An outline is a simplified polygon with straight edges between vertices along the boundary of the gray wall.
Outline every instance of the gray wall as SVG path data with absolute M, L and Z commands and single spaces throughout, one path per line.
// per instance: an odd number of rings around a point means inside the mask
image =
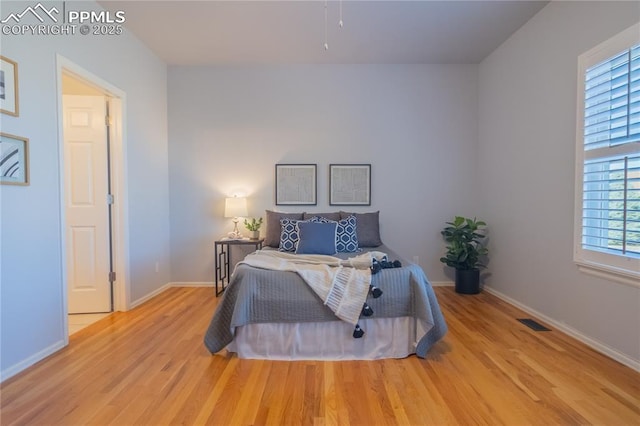
M 383 241 L 409 260 L 417 256 L 433 281 L 449 280 L 438 261 L 443 246 L 439 232 L 444 222 L 455 214 L 474 214 L 477 120 L 477 67 L 473 65 L 354 65 L 298 66 L 271 67 L 169 67 L 169 128 L 172 282 L 212 282 L 213 241 L 232 229 L 231 219 L 223 219 L 224 197 L 239 191 L 249 197 L 249 214 L 264 217 L 264 209 L 274 209 L 274 163 L 318 163 L 318 206 L 305 208 L 277 206 L 286 211 L 335 211 L 340 209 L 328 205 L 328 169 L 330 163 L 372 163 L 372 206 L 352 209 L 359 211 L 381 210 L 381 232 Z
M 60 199 L 56 67 L 56 54 L 60 54 L 108 82 L 126 92 L 127 123 L 126 168 L 129 196 L 129 244 L 131 300 L 136 300 L 156 290 L 169 281 L 169 222 L 167 152 L 166 66 L 132 35 L 110 36 L 2 36 L 2 55 L 18 62 L 20 117 L 0 116 L 2 132 L 23 136 L 30 139 L 30 185 L 25 187 L 0 185 L 1 217 L 1 342 L 0 369 L 2 376 L 37 360 L 64 342 L 64 324 L 63 294 L 67 291 L 62 275 Z M 26 3 L 2 2 L 3 17 L 11 10 L 23 11 Z M 98 10 L 96 3 L 74 3 L 72 7 L 87 10 Z M 163 265 L 159 273 L 154 272 L 156 260 Z
M 481 63 L 479 69 L 479 170 L 478 189 L 481 195 L 481 215 L 490 223 L 491 253 L 489 285 L 502 293 L 587 336 L 595 341 L 640 361 L 640 288 L 592 277 L 578 271 L 573 261 L 574 185 L 576 126 L 577 56 L 625 29 L 640 19 L 640 2 L 552 2 Z

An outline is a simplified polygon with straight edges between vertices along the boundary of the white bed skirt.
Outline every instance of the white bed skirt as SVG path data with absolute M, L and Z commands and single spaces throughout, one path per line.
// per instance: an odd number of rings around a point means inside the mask
M 363 319 L 358 322 L 365 333 L 362 338 L 353 338 L 353 326 L 341 321 L 309 323 L 274 323 L 250 324 L 236 328 L 234 341 L 227 346 L 228 351 L 237 353 L 238 358 L 251 359 L 292 360 L 368 360 L 388 358 L 403 358 L 415 353 L 417 342 L 416 336 L 423 336 L 426 331 L 420 322 L 411 317 L 400 317 L 398 318 Z

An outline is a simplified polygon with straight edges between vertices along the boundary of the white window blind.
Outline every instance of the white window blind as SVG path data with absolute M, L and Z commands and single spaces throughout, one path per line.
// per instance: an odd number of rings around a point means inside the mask
M 583 220 L 582 242 L 583 248 L 617 254 L 640 257 L 640 155 L 591 160 L 585 161 L 584 182 Z
M 585 76 L 585 93 L 584 142 L 585 150 L 595 150 L 640 140 L 640 44 L 588 69 Z
M 629 276 L 640 278 L 640 43 L 636 40 L 621 49 L 618 43 L 611 43 L 604 49 L 601 45 L 594 53 L 581 56 L 579 95 L 578 148 L 579 198 L 580 206 L 577 210 L 576 261 L 596 264 L 605 271 L 609 266 L 614 272 L 623 271 Z M 617 46 L 617 50 L 602 58 L 603 52 L 611 51 L 611 46 Z

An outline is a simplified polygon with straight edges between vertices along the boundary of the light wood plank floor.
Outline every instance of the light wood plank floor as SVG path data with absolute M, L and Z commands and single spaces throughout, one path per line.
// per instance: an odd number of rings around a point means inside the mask
M 442 424 L 538 425 L 571 424 L 640 425 L 640 375 L 559 332 L 534 332 L 514 320 L 527 315 L 487 293 L 474 296 L 456 295 L 451 288 L 435 288 L 450 329 L 425 360 L 413 356 L 406 359 L 359 362 L 287 362 L 243 360 L 227 355 L 210 356 L 201 341 L 217 302 L 210 288 L 172 288 L 129 313 L 116 313 L 71 336 L 70 346 L 1 384 L 1 424 L 48 425 L 109 425 L 218 424 L 222 425 L 283 424 L 307 425 Z

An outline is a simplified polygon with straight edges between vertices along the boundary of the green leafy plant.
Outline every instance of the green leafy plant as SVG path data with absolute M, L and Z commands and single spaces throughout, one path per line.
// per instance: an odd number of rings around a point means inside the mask
M 252 217 L 250 221 L 246 219 L 244 220 L 244 224 L 246 228 L 250 231 L 258 231 L 260 228 L 263 222 L 263 218 L 261 217 L 256 220 L 257 219 L 253 218 Z
M 479 220 L 456 216 L 453 222 L 446 222 L 447 226 L 441 232 L 445 240 L 448 244 L 445 256 L 440 258 L 441 262 L 458 270 L 469 270 L 476 269 L 486 266 L 481 263 L 481 257 L 488 254 L 488 249 L 483 246 L 484 234 L 486 223 Z

